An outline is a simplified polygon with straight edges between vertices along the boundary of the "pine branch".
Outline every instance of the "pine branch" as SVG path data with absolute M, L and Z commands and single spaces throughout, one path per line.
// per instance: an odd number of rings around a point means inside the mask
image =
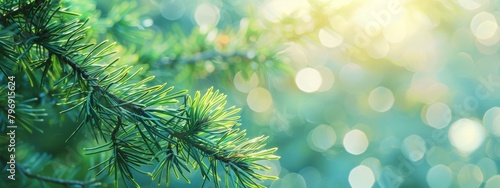
M 27 177 L 37 179 L 41 181 L 67 186 L 78 186 L 83 188 L 87 187 L 100 185 L 97 179 L 96 180 L 88 181 L 68 180 L 55 178 L 41 175 L 30 172 L 29 169 L 25 169 L 25 168 L 19 165 L 16 165 L 16 168 Z
M 94 167 L 105 166 L 98 174 L 108 168 L 108 174 L 114 172 L 115 186 L 118 186 L 118 171 L 124 180 L 127 179 L 137 186 L 131 170 L 142 172 L 135 166 L 148 165 L 150 155 L 163 152 L 166 145 L 168 150 L 175 145 L 176 151 L 164 157 L 163 161 L 170 160 L 166 170 L 168 175 L 171 168 L 183 174 L 183 169 L 189 171 L 185 163 L 191 164 L 194 169 L 199 169 L 203 177 L 210 180 L 209 175 L 213 176 L 212 180 L 218 188 L 217 162 L 224 164 L 224 172 L 235 175 L 231 178 L 236 185 L 261 187 L 255 180 L 270 179 L 274 178 L 256 173 L 255 170 L 267 169 L 254 162 L 261 160 L 275 160 L 280 157 L 272 155 L 276 148 L 261 150 L 267 137 L 247 138 L 245 132 L 235 129 L 239 116 L 234 116 L 239 110 L 233 107 L 225 108 L 225 96 L 209 89 L 202 97 L 198 91 L 193 98 L 189 97 L 179 109 L 172 110 L 160 106 L 177 102 L 176 98 L 183 96 L 184 92 L 168 94 L 173 88 L 163 89 L 165 84 L 146 88 L 145 83 L 153 79 L 152 77 L 133 83 L 128 82 L 139 72 L 128 74 L 131 68 L 126 66 L 110 70 L 116 59 L 105 65 L 98 65 L 97 62 L 106 60 L 114 52 L 108 52 L 112 45 L 103 47 L 105 42 L 94 45 L 81 42 L 87 29 L 78 20 L 66 21 L 60 17 L 62 13 L 59 8 L 54 8 L 49 0 L 27 9 L 23 6 L 19 6 L 17 15 L 12 14 L 0 24 L 7 25 L 20 19 L 27 19 L 19 25 L 20 32 L 16 34 L 17 39 L 22 41 L 23 47 L 19 51 L 20 63 L 26 63 L 25 67 L 33 66 L 33 58 L 45 60 L 35 66 L 43 68 L 42 79 L 51 72 L 62 71 L 56 83 L 64 83 L 65 96 L 62 104 L 74 105 L 66 110 L 80 109 L 80 114 L 83 118 L 75 133 L 84 125 L 90 126 L 97 142 L 100 135 L 106 143 L 88 150 L 89 154 L 111 152 L 111 157 Z M 209 53 L 193 59 L 210 58 L 216 55 Z M 31 177 L 57 182 L 53 179 L 32 175 Z M 206 166 L 204 159 L 208 159 L 210 166 Z M 65 67 L 70 67 L 72 71 L 66 72 Z M 59 62 L 59 69 L 52 69 Z M 87 52 L 83 50 L 95 46 Z
M 251 50 L 248 52 L 233 52 L 227 53 L 215 51 L 206 51 L 196 54 L 191 58 L 179 58 L 169 59 L 165 61 L 161 63 L 167 65 L 184 64 L 191 64 L 202 61 L 213 60 L 219 58 L 223 60 L 229 59 L 231 58 L 238 57 L 243 58 L 248 60 L 252 60 L 254 55 L 251 54 Z

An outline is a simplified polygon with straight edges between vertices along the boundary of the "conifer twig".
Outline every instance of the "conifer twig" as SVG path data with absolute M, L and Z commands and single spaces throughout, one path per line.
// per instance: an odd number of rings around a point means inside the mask
M 45 176 L 37 174 L 35 174 L 29 171 L 29 169 L 26 169 L 20 165 L 16 165 L 16 168 L 20 170 L 21 173 L 30 178 L 32 178 L 40 180 L 46 182 L 62 185 L 67 186 L 79 186 L 83 188 L 91 185 L 98 182 L 98 180 L 97 179 L 89 181 L 69 180 L 61 179 L 50 177 Z
M 190 64 L 195 63 L 201 61 L 211 60 L 217 58 L 228 59 L 234 57 L 238 57 L 246 59 L 251 60 L 254 58 L 251 54 L 251 51 L 247 52 L 233 52 L 227 53 L 215 51 L 206 51 L 195 54 L 192 58 L 179 58 L 169 59 L 165 62 L 162 62 L 162 64 L 170 65 L 171 64 Z

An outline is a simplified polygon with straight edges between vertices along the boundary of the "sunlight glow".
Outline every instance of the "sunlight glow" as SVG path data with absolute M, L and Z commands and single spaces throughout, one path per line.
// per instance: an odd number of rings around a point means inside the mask
M 476 0 L 458 0 L 459 5 L 465 9 L 470 10 L 474 10 L 482 6 L 481 5 L 481 4 L 475 1 L 478 1 Z
M 178 19 L 181 18 L 186 10 L 185 3 L 184 1 L 162 1 L 160 7 L 162 16 L 168 20 L 169 20 L 173 21 Z
M 449 130 L 449 138 L 452 145 L 460 151 L 467 154 L 472 152 L 476 150 L 483 142 L 485 138 L 486 134 L 484 129 L 482 125 L 477 121 L 463 118 L 458 120 L 452 124 Z
M 484 188 L 497 188 L 498 186 L 499 184 L 500 186 L 500 175 L 496 175 L 492 177 L 486 182 L 486 183 Z
M 347 85 L 357 85 L 362 84 L 362 83 L 366 76 L 365 70 L 360 65 L 353 63 L 348 63 L 341 68 L 340 73 L 340 79 Z
M 444 165 L 440 164 L 429 169 L 426 179 L 429 186 L 429 187 L 433 188 L 437 188 L 448 187 L 452 184 L 453 176 L 450 168 Z
M 494 107 L 490 109 L 484 114 L 483 121 L 483 123 L 486 128 L 488 131 L 490 133 L 498 137 L 500 137 L 500 108 L 498 107 Z
M 483 179 L 483 174 L 478 166 L 470 164 L 467 164 L 461 168 L 459 173 L 458 176 L 458 180 L 460 187 L 471 187 L 479 188 L 481 184 L 484 178 Z
M 302 175 L 295 173 L 289 173 L 281 179 L 281 188 L 306 188 L 306 183 L 304 178 Z
M 359 155 L 365 152 L 368 147 L 369 143 L 369 142 L 364 132 L 363 132 L 359 130 L 355 129 L 350 131 L 344 136 L 343 142 L 344 148 L 345 146 L 346 151 L 354 155 Z
M 267 3 L 263 8 L 263 14 L 267 20 L 271 21 L 272 22 L 278 22 L 282 17 L 290 15 L 293 13 L 294 15 L 298 15 L 299 17 L 307 15 L 305 11 L 306 10 L 310 7 L 310 4 L 305 0 L 295 0 L 291 1 L 285 0 L 272 0 L 265 3 Z
M 329 29 L 320 29 L 318 33 L 318 36 L 320 40 L 321 44 L 329 48 L 333 48 L 338 46 L 342 43 L 343 39 L 343 37 L 337 33 Z
M 332 127 L 325 125 L 319 125 L 319 126 L 312 130 L 308 135 L 308 141 L 309 145 L 312 149 L 317 151 L 319 152 L 323 152 L 327 150 L 332 147 L 335 143 L 336 141 L 336 135 L 334 130 Z
M 378 87 L 374 89 L 370 92 L 370 94 L 368 100 L 370 106 L 374 111 L 381 112 L 385 112 L 389 110 L 393 106 L 394 102 L 394 97 L 392 91 L 385 87 Z
M 321 87 L 322 81 L 321 75 L 320 72 L 315 69 L 311 68 L 304 68 L 298 72 L 295 78 L 296 85 L 297 85 L 299 89 L 307 93 L 311 93 L 316 91 Z
M 375 181 L 375 177 L 372 170 L 368 167 L 363 165 L 359 165 L 351 170 L 349 174 L 349 182 L 352 188 L 367 188 L 372 187 Z
M 497 23 L 494 15 L 488 12 L 481 12 L 477 14 L 476 14 L 472 20 L 471 23 L 471 29 L 474 35 L 475 36 L 479 39 L 487 39 L 493 37 L 496 33 L 498 28 L 498 24 Z
M 402 150 L 404 154 L 407 158 L 408 159 L 414 162 L 421 160 L 424 156 L 427 149 L 426 148 L 426 144 L 423 138 L 417 135 L 411 135 L 404 140 L 402 146 Z
M 216 6 L 212 4 L 208 3 L 201 3 L 203 4 L 199 4 L 195 11 L 194 16 L 196 23 L 201 27 L 215 26 L 218 22 L 220 18 L 220 9 Z
M 253 89 L 257 87 L 259 83 L 259 80 L 257 74 L 253 73 L 249 79 L 248 77 L 248 80 L 244 78 L 241 72 L 237 72 L 239 73 L 236 73 L 233 81 L 236 88 L 237 89 L 242 92 L 244 93 L 248 93 L 249 92 Z
M 272 99 L 271 95 L 267 89 L 260 87 L 258 87 L 250 91 L 247 97 L 247 103 L 252 110 L 256 112 L 264 112 L 268 110 L 271 107 L 272 103 Z
M 425 118 L 425 123 L 434 128 L 439 129 L 445 128 L 450 123 L 451 119 L 451 112 L 450 108 L 446 104 L 439 102 L 433 104 L 426 108 L 424 108 Z

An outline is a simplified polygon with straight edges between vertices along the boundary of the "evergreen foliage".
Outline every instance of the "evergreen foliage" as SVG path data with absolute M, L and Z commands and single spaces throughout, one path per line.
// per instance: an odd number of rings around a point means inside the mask
M 121 55 L 114 50 L 126 48 L 130 41 L 136 46 L 127 49 L 134 52 L 149 46 L 139 44 L 134 40 L 117 42 L 124 44 L 111 43 L 106 40 L 99 42 L 101 36 L 88 25 L 92 22 L 67 8 L 67 3 L 53 0 L 1 0 L 0 5 L 0 63 L 2 87 L 9 75 L 16 76 L 17 88 L 32 88 L 30 92 L 17 91 L 16 124 L 23 128 L 19 131 L 31 132 L 35 129 L 43 133 L 43 128 L 36 126 L 35 121 L 47 120 L 56 123 L 61 118 L 68 118 L 74 122 L 74 132 L 65 142 L 69 142 L 82 130 L 96 141 L 96 147 L 84 148 L 85 154 L 98 156 L 101 160 L 93 163 L 89 171 L 92 175 L 83 180 L 72 180 L 76 175 L 75 169 L 58 169 L 52 174 L 37 174 L 41 169 L 53 164 L 55 159 L 44 153 L 33 153 L 17 163 L 18 172 L 23 174 L 22 182 L 16 185 L 33 186 L 32 180 L 39 180 L 42 185 L 53 184 L 76 187 L 103 186 L 110 182 L 104 176 L 112 176 L 115 188 L 120 184 L 139 187 L 136 175 L 142 174 L 168 186 L 172 175 L 190 181 L 186 174 L 198 170 L 205 182 L 212 182 L 215 187 L 262 187 L 260 181 L 268 179 L 273 180 L 278 177 L 266 176 L 260 172 L 270 169 L 258 161 L 279 159 L 274 153 L 276 148 L 265 149 L 266 136 L 247 138 L 245 130 L 240 129 L 238 109 L 234 107 L 226 107 L 226 96 L 211 88 L 203 94 L 199 91 L 193 96 L 188 95 L 186 90 L 176 91 L 165 84 L 153 85 L 156 79 L 141 68 L 137 69 L 129 65 L 116 57 Z M 196 50 L 189 54 L 185 48 L 198 41 L 202 34 L 194 34 L 183 43 L 175 40 L 167 41 L 167 48 L 152 50 L 156 55 L 135 58 L 144 64 L 153 63 L 160 53 L 171 53 L 164 64 L 177 67 L 184 66 L 184 77 L 209 73 L 196 67 L 204 66 L 210 60 L 220 69 L 227 69 L 230 74 L 240 70 L 247 75 L 252 71 L 264 72 L 277 67 L 284 69 L 276 56 L 278 49 L 261 51 L 257 50 L 258 46 L 247 46 L 246 51 L 214 51 L 215 45 Z M 0 115 L 2 133 L 7 129 L 6 112 L 6 87 L 0 90 L 2 110 Z M 45 106 L 51 110 L 60 111 L 61 116 L 48 116 L 43 109 L 32 106 Z M 17 147 L 22 152 L 33 150 L 27 142 Z M 114 19 L 121 23 L 115 26 L 114 30 L 121 31 L 129 23 Z M 154 40 L 160 42 L 149 45 L 150 49 L 160 47 L 161 40 Z M 245 40 L 252 40 L 253 32 L 247 32 Z M 2 134 L 2 146 L 9 141 Z M 9 157 L 1 156 L 2 166 Z M 152 166 L 153 170 L 147 171 L 145 166 Z M 29 99 L 21 101 L 21 95 Z M 244 63 L 246 60 L 256 64 Z M 194 55 L 190 59 L 185 55 Z

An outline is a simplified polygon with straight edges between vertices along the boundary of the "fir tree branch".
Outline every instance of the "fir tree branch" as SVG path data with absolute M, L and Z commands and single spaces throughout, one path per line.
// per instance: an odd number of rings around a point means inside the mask
M 196 54 L 191 58 L 179 58 L 169 59 L 161 63 L 166 65 L 179 64 L 191 64 L 202 61 L 213 60 L 217 58 L 221 58 L 224 60 L 229 59 L 234 57 L 238 57 L 243 58 L 248 60 L 252 60 L 253 58 L 251 53 L 251 49 L 249 52 L 233 52 L 227 53 L 215 51 L 206 51 Z
M 34 0 L 34 2 L 29 2 L 21 4 L 21 2 L 15 9 L 8 11 L 9 10 L 5 10 L 9 8 L 10 7 L 4 7 L 2 8 L 4 12 L 1 12 L 4 14 L 0 14 L 0 24 L 4 25 L 2 26 L 7 26 L 5 23 L 9 17 L 14 17 L 18 15 L 23 13 L 23 12 L 32 8 L 40 5 L 44 3 L 44 2 L 48 2 L 48 0 Z
M 274 179 L 253 171 L 264 168 L 253 162 L 261 160 L 274 160 L 280 158 L 271 154 L 277 149 L 261 150 L 267 137 L 259 137 L 248 140 L 244 132 L 234 128 L 239 117 L 233 115 L 240 110 L 233 108 L 225 108 L 225 96 L 209 89 L 202 97 L 198 91 L 193 98 L 189 97 L 182 107 L 172 111 L 151 108 L 164 104 L 173 103 L 171 99 L 181 94 L 166 95 L 172 89 L 162 89 L 164 85 L 155 86 L 144 89 L 144 83 L 152 79 L 145 79 L 136 83 L 125 85 L 135 74 L 128 76 L 128 68 L 119 68 L 112 71 L 108 70 L 115 61 L 102 66 L 91 66 L 111 53 L 106 52 L 111 46 L 101 48 L 105 42 L 95 45 L 80 42 L 86 30 L 79 21 L 51 20 L 52 16 L 60 13 L 58 8 L 54 8 L 50 1 L 44 1 L 32 10 L 26 10 L 24 6 L 18 7 L 19 13 L 14 20 L 13 13 L 0 24 L 6 25 L 24 16 L 25 21 L 19 27 L 21 32 L 15 34 L 24 45 L 29 46 L 19 52 L 21 57 L 33 50 L 38 59 L 47 59 L 41 67 L 46 66 L 42 77 L 46 77 L 48 68 L 52 63 L 59 62 L 59 67 L 64 73 L 64 67 L 70 67 L 72 71 L 66 75 L 58 74 L 61 80 L 67 79 L 66 96 L 63 100 L 72 100 L 66 104 L 77 104 L 69 110 L 79 107 L 85 117 L 75 132 L 83 125 L 88 125 L 102 134 L 106 144 L 89 149 L 91 153 L 112 152 L 112 157 L 96 166 L 106 165 L 101 172 L 107 168 L 109 173 L 115 172 L 115 186 L 118 186 L 117 171 L 121 173 L 122 178 L 130 180 L 137 186 L 130 169 L 142 172 L 135 167 L 149 162 L 147 158 L 156 151 L 162 151 L 165 145 L 176 145 L 180 159 L 174 164 L 184 177 L 179 167 L 186 168 L 182 162 L 190 163 L 195 170 L 199 168 L 204 178 L 209 179 L 209 173 L 213 176 L 213 182 L 218 186 L 217 160 L 225 165 L 227 174 L 231 174 L 230 168 L 236 176 L 232 181 L 243 186 L 260 186 L 254 181 L 265 179 Z M 201 54 L 185 63 L 222 55 L 212 53 Z M 61 182 L 47 177 L 34 175 L 29 173 L 31 177 L 54 182 Z M 225 54 L 223 57 L 242 56 L 249 58 L 248 54 Z M 82 50 L 91 46 L 95 46 L 89 53 Z M 204 157 L 210 161 L 210 167 L 205 166 Z M 111 142 L 106 142 L 106 137 L 110 138 Z M 94 131 L 94 138 L 98 138 Z M 102 125 L 107 125 L 103 130 Z M 53 56 L 56 61 L 52 61 Z
M 16 168 L 20 170 L 21 173 L 30 178 L 38 179 L 38 180 L 51 183 L 67 186 L 78 186 L 83 188 L 88 187 L 92 185 L 99 185 L 97 179 L 89 181 L 88 181 L 68 180 L 55 178 L 41 175 L 30 172 L 29 169 L 26 169 L 20 165 L 16 165 Z

